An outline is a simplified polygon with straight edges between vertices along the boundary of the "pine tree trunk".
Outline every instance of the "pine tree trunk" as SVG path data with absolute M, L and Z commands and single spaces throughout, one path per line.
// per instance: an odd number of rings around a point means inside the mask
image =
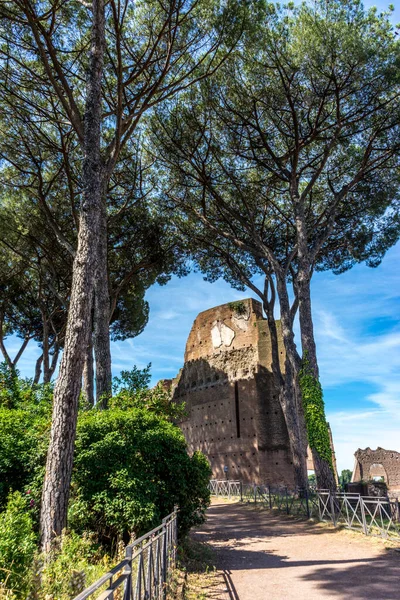
M 83 392 L 86 399 L 90 406 L 94 406 L 94 372 L 93 349 L 93 344 L 92 331 L 89 334 L 89 340 L 87 345 L 87 349 L 85 357 L 84 367 L 83 374 Z
M 49 350 L 49 337 L 48 322 L 43 312 L 42 311 L 43 329 L 43 336 L 42 340 L 43 352 L 43 383 L 49 383 L 51 377 L 50 373 Z
M 302 438 L 298 412 L 296 404 L 295 385 L 295 379 L 291 365 L 287 355 L 285 363 L 285 372 L 283 376 L 282 373 L 279 357 L 278 334 L 274 315 L 267 302 L 264 300 L 264 308 L 267 318 L 269 328 L 271 344 L 272 368 L 276 388 L 279 390 L 279 399 L 287 427 L 293 463 L 296 487 L 304 489 L 307 485 L 306 447 Z
M 308 484 L 307 469 L 307 437 L 303 411 L 300 410 L 297 378 L 298 374 L 299 362 L 294 337 L 290 313 L 290 305 L 287 290 L 287 282 L 284 274 L 278 273 L 276 274 L 277 290 L 280 306 L 282 336 L 286 357 L 285 364 L 284 397 L 283 402 L 285 402 L 287 415 L 286 419 L 293 457 L 293 465 L 295 470 L 297 485 L 302 488 L 306 488 Z
M 39 383 L 40 378 L 41 374 L 41 368 L 43 360 L 43 354 L 37 359 L 35 369 L 35 375 L 33 381 L 33 383 L 34 385 Z
M 303 357 L 306 356 L 312 373 L 316 381 L 319 381 L 319 372 L 315 339 L 312 315 L 311 296 L 311 287 L 310 289 L 312 267 L 309 256 L 305 216 L 302 208 L 300 205 L 296 219 L 296 223 L 298 254 L 298 269 L 295 283 L 298 297 L 299 307 L 299 317 Z M 311 447 L 317 484 L 320 489 L 336 489 L 335 479 L 332 467 L 318 452 L 316 448 Z M 324 414 L 323 422 L 319 423 L 322 435 L 329 439 L 328 425 Z M 326 428 L 326 432 L 321 430 Z
M 105 202 L 102 203 L 102 210 L 100 232 L 100 244 L 98 260 L 98 266 L 96 274 L 95 291 L 94 330 L 94 334 L 93 338 L 96 368 L 96 401 L 102 408 L 106 408 L 111 395 L 112 377 L 109 323 L 110 319 L 110 302 L 108 280 L 107 249 L 107 215 Z
M 83 179 L 84 189 L 81 209 L 77 251 L 74 261 L 71 293 L 64 349 L 54 394 L 51 432 L 42 497 L 41 516 L 41 543 L 43 551 L 49 552 L 55 538 L 60 535 L 66 524 L 70 485 L 72 470 L 79 394 L 81 389 L 84 357 L 89 335 L 91 307 L 97 258 L 102 192 L 102 164 L 100 151 L 102 82 L 105 39 L 104 30 L 104 0 L 92 0 L 92 38 L 85 112 Z
M 49 381 L 51 381 L 51 379 L 55 371 L 58 361 L 59 354 L 60 350 L 59 345 L 57 341 L 55 341 L 54 345 L 52 358 L 49 370 Z

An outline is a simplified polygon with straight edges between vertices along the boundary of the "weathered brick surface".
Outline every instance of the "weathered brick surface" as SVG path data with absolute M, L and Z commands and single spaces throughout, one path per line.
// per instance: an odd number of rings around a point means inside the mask
M 380 447 L 374 450 L 368 447 L 365 449 L 358 449 L 355 453 L 355 465 L 352 478 L 352 482 L 362 481 L 369 481 L 374 477 L 383 476 L 391 493 L 400 494 L 400 453 L 392 450 L 386 450 Z
M 252 482 L 293 485 L 293 469 L 286 426 L 271 372 L 271 347 L 267 323 L 263 317 L 261 304 L 252 298 L 238 303 L 222 305 L 199 314 L 194 323 L 187 341 L 184 366 L 173 383 L 175 401 L 185 401 L 188 417 L 180 424 L 191 452 L 199 449 L 206 454 L 210 462 L 214 478 L 225 478 L 224 467 L 228 467 L 228 478 Z M 284 355 L 282 346 L 280 352 L 283 361 Z

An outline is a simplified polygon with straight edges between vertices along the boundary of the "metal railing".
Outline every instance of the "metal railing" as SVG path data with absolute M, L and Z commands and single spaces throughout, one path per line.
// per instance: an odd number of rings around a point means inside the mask
M 226 480 L 210 480 L 209 487 L 211 495 L 226 497 L 233 497 L 240 496 L 240 491 L 242 482 L 238 481 Z
M 355 494 L 336 491 L 308 489 L 299 489 L 291 490 L 285 487 L 279 487 L 268 485 L 246 484 L 239 481 L 222 481 L 212 480 L 210 484 L 211 495 L 237 497 L 240 501 L 260 503 L 267 508 L 295 516 L 309 518 L 317 518 L 322 521 L 332 522 L 334 526 L 343 525 L 348 528 L 358 531 L 366 535 L 377 536 L 389 539 L 400 540 L 400 505 L 398 500 L 385 497 L 362 496 Z
M 398 500 L 385 497 L 365 496 L 360 496 L 359 494 L 341 493 L 333 493 L 329 491 L 318 491 L 320 512 L 320 519 L 326 521 L 331 521 L 335 526 L 342 524 L 353 530 L 361 532 L 366 535 L 376 536 L 396 540 L 400 539 L 400 509 Z
M 162 520 L 162 524 L 127 546 L 125 550 L 125 557 L 122 561 L 74 598 L 74 600 L 85 600 L 89 597 L 93 600 L 160 600 L 166 597 L 166 585 L 170 574 L 175 565 L 177 540 L 177 516 L 178 510 L 175 506 L 175 511 Z

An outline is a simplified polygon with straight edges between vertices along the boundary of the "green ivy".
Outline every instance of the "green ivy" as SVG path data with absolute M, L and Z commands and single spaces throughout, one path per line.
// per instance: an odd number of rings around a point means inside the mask
M 299 376 L 300 385 L 302 396 L 303 406 L 310 448 L 316 450 L 321 458 L 325 460 L 333 470 L 332 455 L 329 433 L 325 416 L 323 393 L 321 385 L 319 381 L 314 375 L 306 354 L 304 355 Z

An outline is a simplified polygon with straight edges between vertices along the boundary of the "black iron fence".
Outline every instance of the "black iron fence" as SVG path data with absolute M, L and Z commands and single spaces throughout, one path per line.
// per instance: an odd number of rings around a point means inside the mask
M 162 524 L 126 547 L 125 557 L 121 562 L 78 595 L 74 600 L 85 600 L 89 598 L 93 600 L 162 600 L 166 595 L 166 585 L 170 574 L 175 564 L 177 540 L 177 507 L 175 511 L 162 520 Z
M 398 499 L 393 499 L 382 497 L 363 496 L 335 491 L 313 489 L 313 488 L 291 490 L 287 488 L 268 485 L 246 484 L 240 481 L 211 480 L 210 489 L 212 495 L 236 498 L 243 502 L 260 503 L 266 508 L 298 517 L 313 518 L 332 523 L 335 527 L 341 525 L 368 535 L 376 536 L 396 540 L 400 540 L 400 505 Z

